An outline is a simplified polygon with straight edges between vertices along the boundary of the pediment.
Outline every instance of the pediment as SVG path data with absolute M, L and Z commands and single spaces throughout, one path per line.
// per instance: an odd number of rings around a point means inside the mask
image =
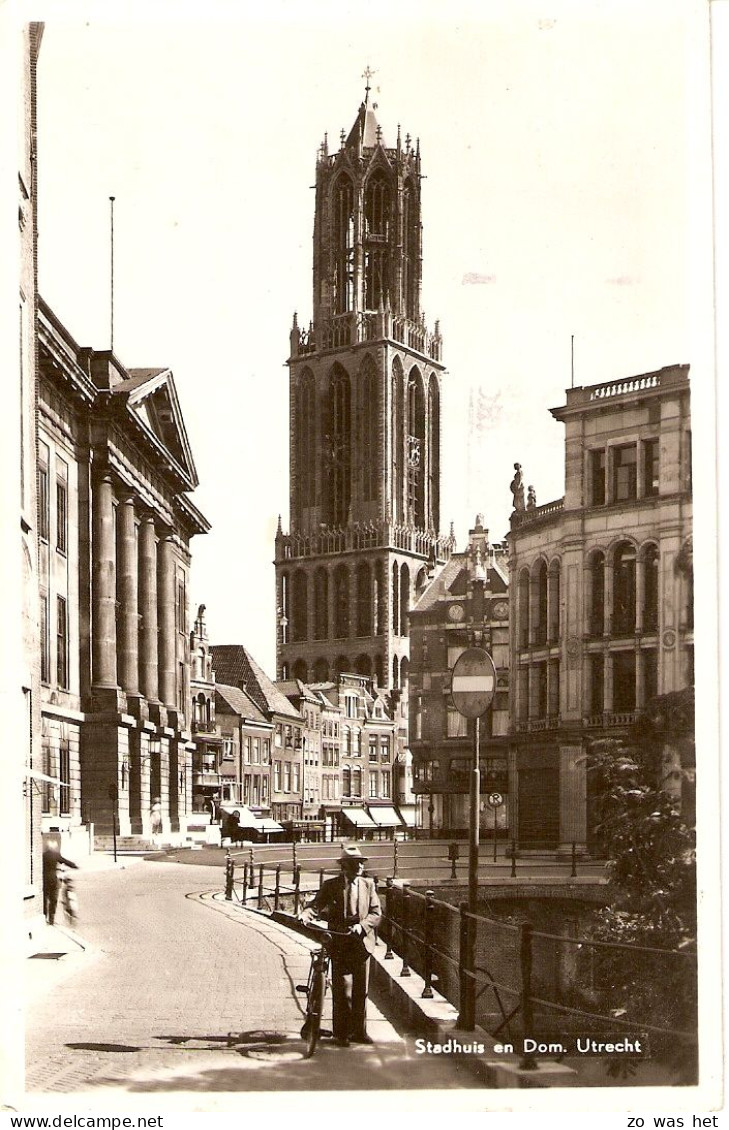
M 194 486 L 198 484 L 197 474 L 176 391 L 173 375 L 169 369 L 151 370 L 130 369 L 129 379 L 116 386 L 114 393 L 127 393 L 127 408 L 162 445 Z

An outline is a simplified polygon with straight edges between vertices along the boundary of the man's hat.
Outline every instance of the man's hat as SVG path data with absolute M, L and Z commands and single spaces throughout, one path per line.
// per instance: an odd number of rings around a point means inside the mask
M 342 854 L 341 854 L 338 861 L 340 864 L 348 860 L 353 860 L 357 862 L 364 862 L 369 858 L 362 854 L 356 845 L 342 845 Z

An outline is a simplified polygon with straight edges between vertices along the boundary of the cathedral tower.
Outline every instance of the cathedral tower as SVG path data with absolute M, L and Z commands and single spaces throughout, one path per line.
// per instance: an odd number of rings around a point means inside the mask
M 290 340 L 290 532 L 276 535 L 277 675 L 319 683 L 344 672 L 373 676 L 381 688 L 406 689 L 409 650 L 407 615 L 434 565 L 450 556 L 454 539 L 439 536 L 442 343 L 437 322 L 430 333 L 420 308 L 422 260 L 419 144 L 398 135 L 395 148 L 387 148 L 368 89 L 349 135 L 342 131 L 339 151 L 330 154 L 326 138 L 318 153 L 313 248 L 313 322 L 301 329 L 295 314 Z

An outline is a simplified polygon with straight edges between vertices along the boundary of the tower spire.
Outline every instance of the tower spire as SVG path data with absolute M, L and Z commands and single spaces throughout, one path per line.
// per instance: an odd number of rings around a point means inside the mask
M 367 65 L 362 76 L 365 80 L 366 84 L 365 89 L 365 105 L 368 104 L 370 88 L 370 80 L 376 72 Z

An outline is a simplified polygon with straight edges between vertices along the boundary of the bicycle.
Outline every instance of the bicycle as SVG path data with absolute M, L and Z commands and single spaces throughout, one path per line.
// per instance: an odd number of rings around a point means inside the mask
M 318 926 L 308 925 L 305 930 L 310 933 L 317 933 L 321 938 L 321 943 L 311 954 L 309 974 L 307 984 L 295 986 L 298 991 L 306 994 L 307 1000 L 304 1023 L 299 1034 L 306 1043 L 305 1059 L 312 1058 L 320 1036 L 333 1037 L 333 1031 L 321 1028 L 321 1023 L 327 987 L 331 985 L 329 970 L 331 958 L 330 949 L 334 938 L 351 938 L 350 933 L 325 930 Z
M 59 890 L 60 900 L 67 925 L 74 926 L 77 920 L 78 914 L 78 902 L 76 893 L 72 878 L 68 869 L 64 867 L 59 867 L 58 876 L 60 891 Z

